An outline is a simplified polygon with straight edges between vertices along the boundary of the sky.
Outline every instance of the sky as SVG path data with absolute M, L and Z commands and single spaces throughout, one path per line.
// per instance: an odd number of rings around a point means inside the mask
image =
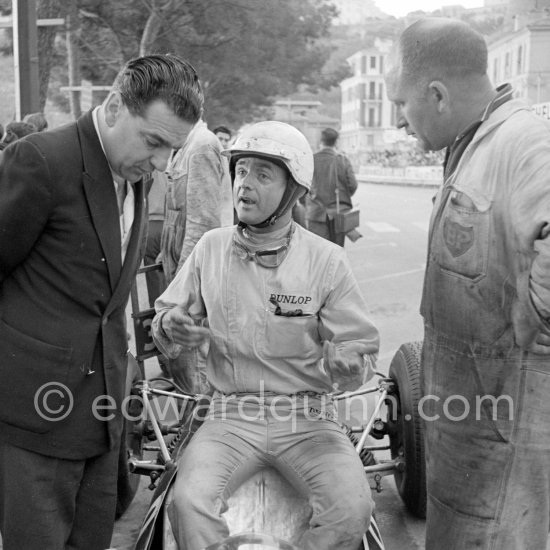
M 421 10 L 428 12 L 433 11 L 445 5 L 461 5 L 466 8 L 482 7 L 484 4 L 484 0 L 376 0 L 376 4 L 383 12 L 396 17 L 401 17 L 412 11 Z

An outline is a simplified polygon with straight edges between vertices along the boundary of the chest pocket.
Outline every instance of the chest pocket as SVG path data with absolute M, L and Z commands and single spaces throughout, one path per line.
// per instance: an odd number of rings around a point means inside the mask
M 486 276 L 489 251 L 490 233 L 490 221 L 491 203 L 483 199 L 479 200 L 460 191 L 453 191 L 449 197 L 438 226 L 434 235 L 435 245 L 432 249 L 436 251 L 438 264 L 442 270 L 454 276 L 470 279 L 476 282 Z
M 318 298 L 310 292 L 290 292 L 282 294 L 278 292 L 269 292 L 268 306 L 265 311 L 265 320 L 262 351 L 264 356 L 269 359 L 282 358 L 286 357 L 307 359 L 313 357 L 317 358 L 319 351 L 319 335 L 318 331 L 319 319 L 317 314 L 318 308 Z

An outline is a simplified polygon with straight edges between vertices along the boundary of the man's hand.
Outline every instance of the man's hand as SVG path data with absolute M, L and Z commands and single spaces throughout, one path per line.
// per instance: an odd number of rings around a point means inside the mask
M 210 335 L 208 328 L 196 325 L 192 318 L 191 318 L 180 304 L 171 309 L 162 317 L 161 322 L 162 329 L 166 335 L 173 343 L 181 345 L 188 348 L 192 348 L 199 347 L 205 340 L 209 339 Z
M 335 344 L 329 341 L 325 341 L 323 347 L 323 361 L 324 369 L 331 378 L 333 382 L 333 386 L 336 390 L 345 391 L 350 391 L 355 390 L 374 375 L 374 371 L 370 361 L 366 362 L 369 372 L 365 374 L 365 364 L 364 355 L 369 353 L 368 345 L 358 342 L 347 344 L 344 349 L 337 350 Z
M 542 331 L 537 334 L 535 341 L 531 343 L 527 349 L 531 352 L 535 354 L 544 355 L 550 355 L 550 335 Z

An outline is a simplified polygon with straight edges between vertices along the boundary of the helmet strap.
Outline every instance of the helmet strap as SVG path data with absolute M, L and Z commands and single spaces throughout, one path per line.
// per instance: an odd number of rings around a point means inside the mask
M 283 215 L 294 206 L 297 201 L 303 194 L 303 187 L 297 184 L 291 176 L 289 176 L 286 185 L 284 193 L 278 206 L 273 213 L 265 220 L 257 224 L 248 224 L 253 227 L 258 228 L 263 228 L 271 226 Z

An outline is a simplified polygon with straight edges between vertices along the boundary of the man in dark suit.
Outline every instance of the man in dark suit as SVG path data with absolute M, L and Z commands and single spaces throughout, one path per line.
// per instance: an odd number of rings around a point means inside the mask
M 103 550 L 109 546 L 115 515 L 118 455 L 123 421 L 122 407 L 127 366 L 127 337 L 124 306 L 144 248 L 147 213 L 146 197 L 148 173 L 165 169 L 171 150 L 181 147 L 202 112 L 203 95 L 195 70 L 183 60 L 170 55 L 153 55 L 132 60 L 120 71 L 104 104 L 67 126 L 23 138 L 5 149 L 0 166 L 0 525 L 4 550 Z

